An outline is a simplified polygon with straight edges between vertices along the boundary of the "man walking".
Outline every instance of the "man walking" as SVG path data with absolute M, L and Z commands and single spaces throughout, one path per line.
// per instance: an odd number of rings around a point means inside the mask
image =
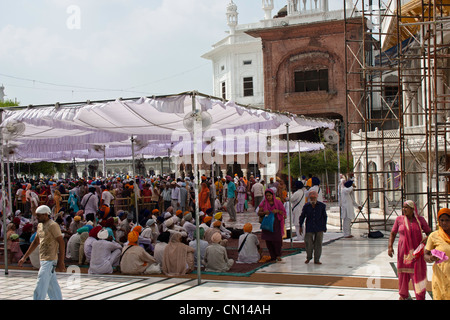
M 254 208 L 257 209 L 262 200 L 264 196 L 264 188 L 263 184 L 260 183 L 259 180 L 256 180 L 256 181 L 251 188 L 251 192 L 253 193 L 254 199 Z
M 322 251 L 323 233 L 327 231 L 327 227 L 326 226 L 327 222 L 326 205 L 318 200 L 317 202 L 318 195 L 317 191 L 314 190 L 309 192 L 308 196 L 310 201 L 304 205 L 299 221 L 299 230 L 300 234 L 303 234 L 302 225 L 306 218 L 306 233 L 304 237 L 307 255 L 305 263 L 309 263 L 312 259 L 314 253 L 314 264 L 321 264 L 320 259 Z
M 45 205 L 41 205 L 36 210 L 36 214 L 39 224 L 38 224 L 36 237 L 25 254 L 18 263 L 18 267 L 22 266 L 30 254 L 40 245 L 39 253 L 40 259 L 40 267 L 38 275 L 36 287 L 34 293 L 34 300 L 45 300 L 48 293 L 50 300 L 62 300 L 62 295 L 60 287 L 57 281 L 56 272 L 66 272 L 64 261 L 65 253 L 65 245 L 59 225 L 50 218 L 51 209 Z
M 227 211 L 230 217 L 229 221 L 232 222 L 236 221 L 236 210 L 235 205 L 237 193 L 236 186 L 231 177 L 227 175 L 226 180 L 227 178 L 226 184 L 227 182 Z

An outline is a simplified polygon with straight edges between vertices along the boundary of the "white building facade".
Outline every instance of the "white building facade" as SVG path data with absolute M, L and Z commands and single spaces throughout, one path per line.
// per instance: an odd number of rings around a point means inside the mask
M 213 92 L 214 96 L 234 101 L 240 104 L 258 107 L 264 107 L 264 88 L 262 40 L 244 33 L 251 29 L 278 27 L 285 25 L 305 23 L 333 19 L 343 19 L 343 10 L 329 11 L 328 0 L 286 0 L 286 6 L 273 15 L 274 5 L 274 0 L 261 0 L 262 20 L 253 23 L 239 24 L 237 5 L 231 0 L 226 9 L 226 20 L 229 28 L 227 36 L 212 46 L 212 50 L 201 56 L 206 59 L 211 60 L 213 69 Z

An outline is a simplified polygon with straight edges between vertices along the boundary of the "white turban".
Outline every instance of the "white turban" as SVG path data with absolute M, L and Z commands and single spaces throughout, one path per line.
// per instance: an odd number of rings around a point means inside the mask
M 98 231 L 97 238 L 101 240 L 105 240 L 109 237 L 109 233 L 107 229 L 102 229 L 99 233 Z

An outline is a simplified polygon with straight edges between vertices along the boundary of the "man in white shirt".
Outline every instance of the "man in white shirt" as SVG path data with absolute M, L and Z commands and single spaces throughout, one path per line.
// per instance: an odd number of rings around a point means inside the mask
M 92 244 L 92 248 L 90 266 L 88 270 L 88 274 L 108 274 L 113 273 L 113 267 L 118 266 L 120 262 L 120 255 L 122 251 L 122 246 L 118 243 L 113 240 L 112 229 L 111 231 L 107 228 L 102 230 L 97 234 L 98 240 Z
M 252 186 L 251 191 L 253 194 L 255 198 L 255 208 L 257 208 L 261 202 L 264 196 L 264 187 L 258 179 L 257 182 Z
M 102 195 L 101 199 L 103 200 L 103 204 L 108 205 L 106 206 L 110 207 L 111 202 L 114 198 L 114 196 L 110 193 L 111 187 L 109 184 L 103 192 L 102 191 Z
M 306 195 L 303 183 L 300 181 L 296 181 L 293 187 L 297 190 L 292 194 L 291 199 L 288 200 L 291 202 L 292 210 L 292 221 L 294 224 L 296 231 L 296 240 L 298 241 L 302 241 L 303 239 L 302 235 L 300 234 L 299 230 L 302 226 L 299 225 L 299 219 L 306 199 Z
M 171 184 L 171 189 L 172 187 L 171 194 L 171 204 L 175 211 L 179 210 L 180 206 L 181 199 L 180 198 L 180 188 L 178 184 L 174 181 Z
M 243 228 L 244 234 L 240 235 L 239 239 L 238 248 L 238 256 L 237 263 L 256 263 L 260 260 L 261 254 L 261 250 L 258 239 L 256 235 L 252 233 L 252 226 L 250 223 L 246 223 Z
M 89 192 L 85 195 L 81 201 L 81 206 L 84 207 L 84 217 L 86 221 L 91 221 L 95 222 L 95 218 L 98 210 L 99 209 L 98 204 L 99 201 L 97 196 L 95 187 L 90 186 L 92 187 L 89 187 Z

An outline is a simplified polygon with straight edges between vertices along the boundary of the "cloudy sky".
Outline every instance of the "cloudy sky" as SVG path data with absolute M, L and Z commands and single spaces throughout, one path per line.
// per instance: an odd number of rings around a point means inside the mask
M 212 45 L 226 36 L 227 27 L 225 13 L 229 0 L 35 0 L 19 0 L 11 1 L 1 0 L 0 6 L 0 84 L 5 85 L 6 99 L 17 99 L 21 105 L 84 101 L 89 100 L 124 98 L 177 93 L 194 90 L 212 95 L 212 69 L 210 61 L 204 59 L 200 56 L 209 51 Z M 238 7 L 239 23 L 249 23 L 261 20 L 264 14 L 261 8 L 261 0 L 234 0 Z M 285 5 L 285 0 L 275 0 L 275 12 Z

